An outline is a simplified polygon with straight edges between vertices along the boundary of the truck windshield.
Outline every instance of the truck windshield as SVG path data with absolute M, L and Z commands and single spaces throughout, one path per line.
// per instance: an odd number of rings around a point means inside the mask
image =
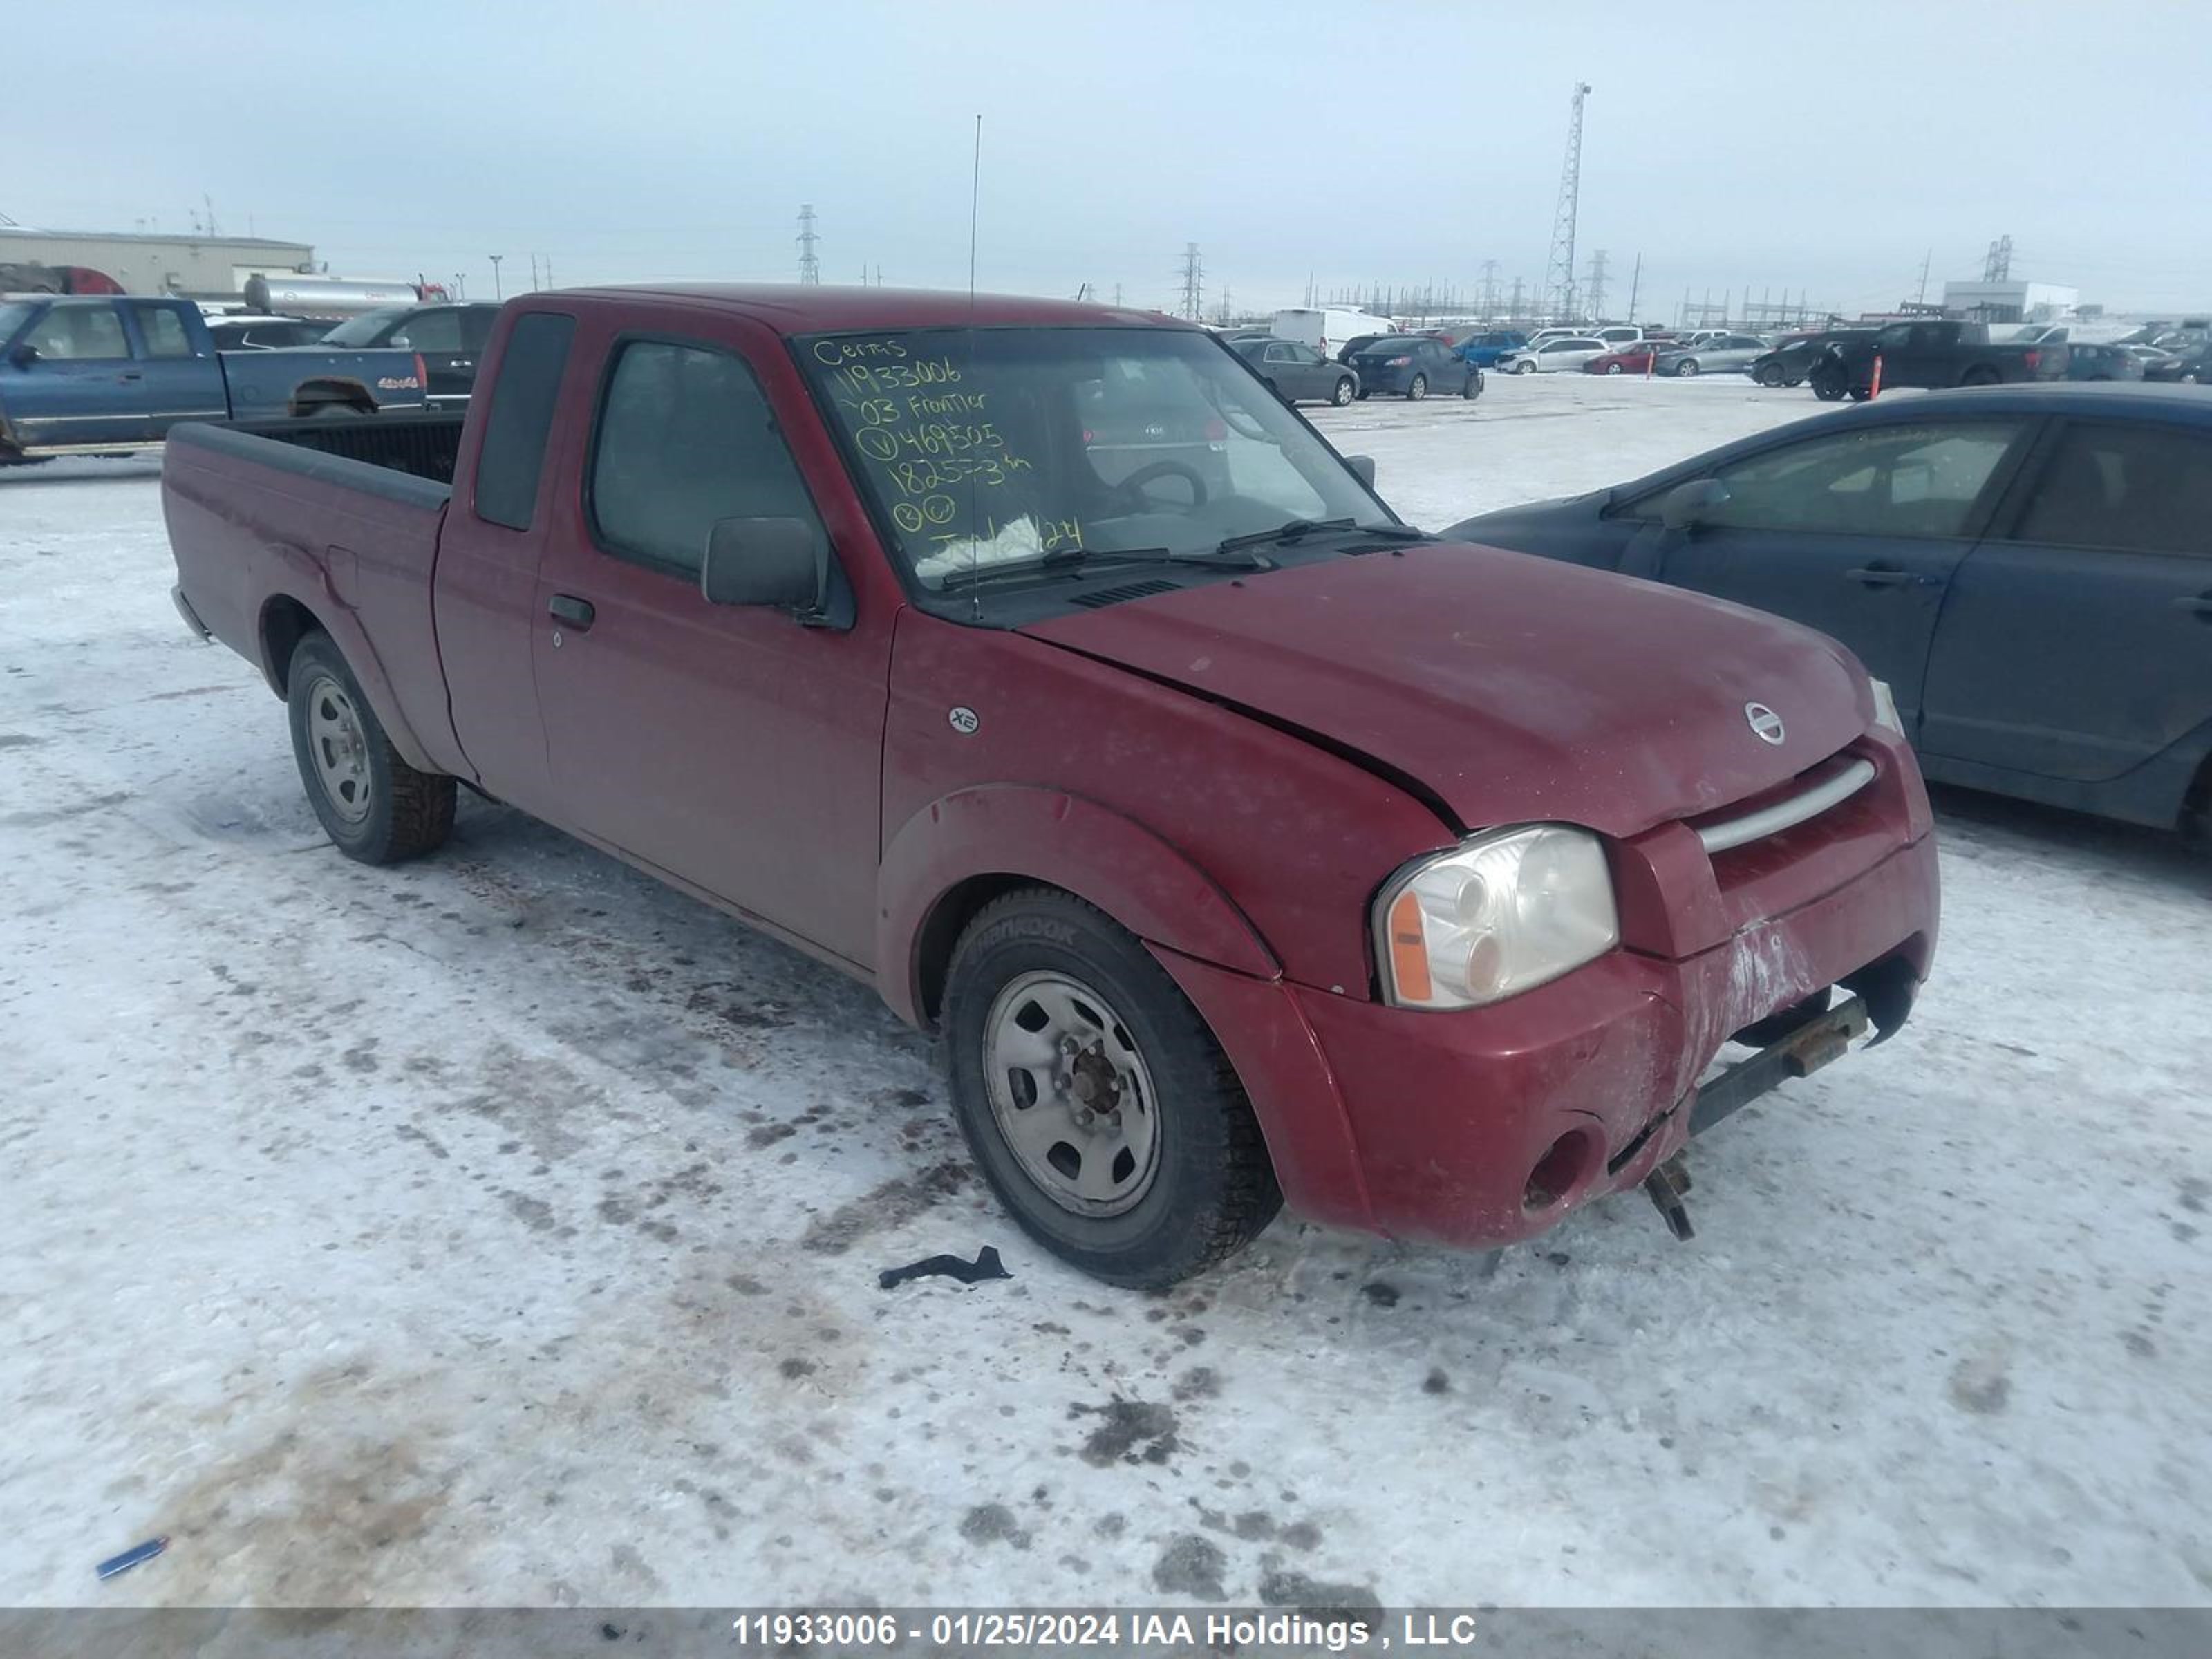
M 807 336 L 794 343 L 899 558 L 925 587 L 957 585 L 993 566 L 1036 565 L 1042 575 L 1089 555 L 1205 558 L 1231 537 L 1261 535 L 1297 522 L 1382 526 L 1395 522 L 1328 447 L 1231 353 L 1199 331 L 1121 327 L 980 327 Z

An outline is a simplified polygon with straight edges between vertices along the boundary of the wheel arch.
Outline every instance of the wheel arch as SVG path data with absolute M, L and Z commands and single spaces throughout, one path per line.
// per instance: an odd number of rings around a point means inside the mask
M 1254 924 L 1208 875 L 1153 832 L 1107 805 L 1068 793 L 1027 786 L 998 785 L 962 789 L 918 811 L 888 840 L 878 872 L 877 975 L 880 994 L 900 1018 L 924 1030 L 935 1027 L 954 947 L 970 918 L 997 897 L 1026 885 L 1058 889 L 1091 905 L 1142 940 L 1245 975 L 1273 979 L 1281 966 Z
M 377 406 L 374 397 L 364 382 L 341 377 L 319 377 L 301 382 L 294 388 L 289 402 L 290 412 L 295 416 L 307 415 L 332 404 L 351 407 L 363 413 L 374 413 Z
M 313 606 L 295 592 L 279 590 L 264 600 L 255 623 L 264 678 L 281 701 L 288 698 L 291 663 L 303 639 L 317 631 L 329 636 L 355 677 L 393 746 L 410 767 L 430 774 L 448 770 L 432 757 L 404 716 L 389 678 L 356 618 L 343 605 Z

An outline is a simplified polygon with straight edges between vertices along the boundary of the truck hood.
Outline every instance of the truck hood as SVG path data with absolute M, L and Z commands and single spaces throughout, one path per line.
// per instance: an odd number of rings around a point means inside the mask
M 1867 730 L 1874 712 L 1864 672 L 1839 645 L 1808 629 L 1733 605 L 1628 578 L 1472 544 L 1429 544 L 1317 562 L 1109 606 L 1027 626 L 1024 634 L 1162 681 L 1317 741 L 1425 796 L 1464 829 L 1529 820 L 1574 823 L 1618 836 L 1711 811 L 1765 790 L 1828 757 Z M 1753 732 L 1745 705 L 1755 702 L 1781 717 L 1784 739 L 1772 744 Z

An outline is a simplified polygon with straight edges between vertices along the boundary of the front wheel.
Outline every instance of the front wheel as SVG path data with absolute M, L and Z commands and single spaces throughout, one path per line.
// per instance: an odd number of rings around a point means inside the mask
M 1675 366 L 1673 372 L 1678 377 L 1695 377 L 1699 372 L 1699 365 L 1695 358 L 1686 358 Z
M 1422 401 L 1427 397 L 1428 383 L 1425 374 L 1416 373 L 1408 384 L 1406 395 L 1408 401 Z
M 1523 360 L 1514 364 L 1513 373 L 1519 376 L 1535 373 L 1535 365 L 1531 362 Z
M 1755 382 L 1761 386 L 1771 389 L 1782 386 L 1784 381 L 1784 373 L 1778 365 L 1766 364 L 1756 370 L 1753 376 Z
M 317 631 L 302 639 L 290 659 L 286 682 L 288 714 L 295 757 L 309 803 L 331 840 L 347 856 L 368 864 L 392 864 L 433 850 L 447 840 L 454 818 L 457 785 L 453 776 L 417 771 L 398 753 L 337 646 L 327 635 Z
M 1331 403 L 1339 408 L 1346 406 L 1353 399 L 1353 384 L 1350 377 L 1340 377 L 1335 381 L 1332 393 Z
M 1139 1288 L 1166 1287 L 1243 1249 L 1280 1207 L 1280 1194 L 1256 1121 L 1237 1076 L 1203 1021 L 1164 970 L 1134 938 L 1089 904 L 1052 889 L 1018 890 L 985 907 L 963 932 L 951 963 L 943 1020 L 953 1107 L 976 1164 L 1023 1231 L 1073 1267 L 1109 1283 Z
M 1463 384 L 1462 395 L 1465 400 L 1474 400 L 1480 397 L 1484 388 L 1483 378 L 1479 370 L 1469 372 Z
M 1616 376 L 1624 374 L 1624 366 L 1617 362 L 1608 363 L 1605 366 L 1604 372 L 1607 376 Z

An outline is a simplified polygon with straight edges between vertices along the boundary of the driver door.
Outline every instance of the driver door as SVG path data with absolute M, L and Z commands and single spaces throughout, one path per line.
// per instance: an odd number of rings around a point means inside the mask
M 581 496 L 550 525 L 538 572 L 532 662 L 553 793 L 566 824 L 831 954 L 859 965 L 872 961 L 890 617 L 864 606 L 852 628 L 807 627 L 784 611 L 709 604 L 700 587 L 708 527 L 733 516 L 794 518 L 829 536 L 747 349 L 678 310 L 668 324 L 701 333 L 597 336 L 575 348 L 598 362 L 592 427 L 568 465 L 581 473 Z
M 1948 586 L 2019 460 L 2033 422 L 2022 416 L 1862 425 L 1778 446 L 1717 468 L 1711 476 L 1728 490 L 1728 498 L 1682 531 L 1649 528 L 1658 539 L 1659 580 L 1790 618 L 1832 635 L 1853 651 L 1872 675 L 1890 684 L 1908 733 L 1916 736 L 1931 645 Z
M 134 362 L 118 307 L 111 302 L 85 303 L 64 301 L 52 303 L 21 332 L 0 376 L 9 420 L 17 442 L 26 447 L 131 442 L 151 437 L 150 410 L 140 365 Z

